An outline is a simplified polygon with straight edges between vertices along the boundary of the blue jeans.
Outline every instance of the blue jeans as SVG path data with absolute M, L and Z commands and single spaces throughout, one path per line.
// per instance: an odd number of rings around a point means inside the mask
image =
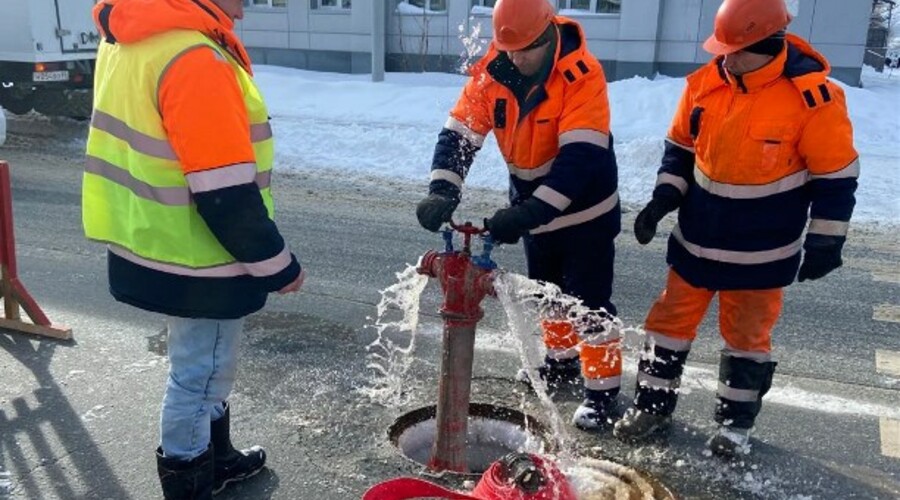
M 210 440 L 210 422 L 224 415 L 223 403 L 233 388 L 236 372 L 240 340 L 243 328 L 243 318 L 235 320 L 217 320 L 168 317 L 168 353 L 170 368 L 165 394 L 163 400 L 160 426 L 162 450 L 165 456 L 186 460 L 195 458 L 207 450 Z

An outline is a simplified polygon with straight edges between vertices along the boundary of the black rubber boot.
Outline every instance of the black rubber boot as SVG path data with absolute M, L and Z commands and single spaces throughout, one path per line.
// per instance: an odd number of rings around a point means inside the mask
M 230 438 L 230 407 L 226 401 L 224 415 L 217 420 L 211 422 L 211 440 L 215 452 L 214 469 L 214 483 L 213 494 L 217 494 L 225 489 L 228 484 L 242 481 L 255 475 L 263 469 L 266 459 L 265 451 L 260 446 L 253 446 L 248 449 L 238 450 L 233 447 Z
M 708 443 L 712 452 L 723 457 L 731 457 L 749 453 L 749 435 L 762 406 L 762 397 L 771 389 L 776 363 L 771 361 L 758 361 L 746 358 L 736 357 L 723 353 L 720 358 L 719 387 L 717 391 L 717 401 L 714 421 L 721 425 L 719 431 Z
M 164 457 L 161 447 L 156 449 L 157 469 L 165 500 L 212 500 L 214 475 L 213 466 L 213 457 L 214 453 L 211 446 L 203 454 L 189 461 L 172 458 Z
M 548 392 L 552 394 L 562 392 L 570 393 L 573 395 L 580 395 L 583 384 L 580 361 L 578 357 L 562 360 L 556 360 L 549 357 L 545 357 L 544 364 L 537 368 L 540 378 L 545 381 L 547 385 Z M 531 382 L 527 371 L 523 368 L 517 373 L 516 378 L 518 381 L 531 386 Z
M 753 427 L 756 418 L 762 407 L 762 398 L 770 389 L 775 369 L 776 363 L 771 361 L 761 362 L 746 358 L 734 357 L 723 353 L 720 358 L 719 388 L 717 392 L 717 402 L 715 414 L 715 421 L 720 424 L 743 429 L 749 429 Z
M 615 424 L 613 432 L 614 436 L 621 441 L 629 443 L 638 443 L 647 440 L 656 435 L 667 434 L 672 425 L 672 418 L 670 414 L 665 414 L 659 415 L 645 412 L 635 407 L 631 407 L 626 411 L 624 416 L 619 420 Z
M 610 428 L 621 415 L 621 411 L 617 399 L 619 388 L 607 390 L 593 390 L 584 388 L 584 400 L 576 410 L 573 417 L 573 424 L 579 429 L 588 431 L 595 430 L 601 430 Z
M 666 433 L 671 427 L 672 420 L 671 416 L 675 409 L 677 403 L 680 381 L 689 351 L 689 346 L 681 346 L 682 350 L 671 349 L 663 346 L 657 341 L 648 341 L 645 347 L 645 353 L 639 362 L 634 404 L 614 426 L 614 436 L 625 442 L 639 442 L 658 434 Z

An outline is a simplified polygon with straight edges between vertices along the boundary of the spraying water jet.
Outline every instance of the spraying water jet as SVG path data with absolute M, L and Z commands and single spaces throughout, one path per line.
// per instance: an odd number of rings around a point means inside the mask
M 388 431 L 391 442 L 407 458 L 428 468 L 435 475 L 481 476 L 471 494 L 454 491 L 418 478 L 397 478 L 375 485 L 364 494 L 363 500 L 400 500 L 412 498 L 558 500 L 613 498 L 666 499 L 674 497 L 670 491 L 644 473 L 613 462 L 592 459 L 555 461 L 532 452 L 551 450 L 553 441 L 545 425 L 519 411 L 492 405 L 470 402 L 476 325 L 483 316 L 481 301 L 488 296 L 498 297 L 494 285 L 496 265 L 491 258 L 493 243 L 484 230 L 469 223 L 458 225 L 451 222 L 451 228 L 442 231 L 445 247 L 443 252 L 428 251 L 419 259 L 416 269 L 418 273 L 438 280 L 444 297 L 440 313 L 444 321 L 441 362 L 437 404 L 414 410 L 401 416 Z M 483 249 L 481 255 L 472 255 L 471 244 L 474 236 L 482 237 Z M 453 239 L 455 231 L 463 236 L 462 250 L 454 250 Z

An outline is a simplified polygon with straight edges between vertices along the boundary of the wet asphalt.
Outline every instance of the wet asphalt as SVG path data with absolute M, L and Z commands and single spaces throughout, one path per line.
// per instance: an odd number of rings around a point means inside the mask
M 440 345 L 439 292 L 433 283 L 424 292 L 418 348 L 403 390 L 409 400 L 399 407 L 386 407 L 365 397 L 374 375 L 365 365 L 379 291 L 396 282 L 395 275 L 429 248 L 440 248 L 439 238 L 418 228 L 413 211 L 424 187 L 339 173 L 307 173 L 274 177 L 279 225 L 310 275 L 301 294 L 273 298 L 265 310 L 249 318 L 237 383 L 231 401 L 236 445 L 262 444 L 269 454 L 268 468 L 259 476 L 216 497 L 224 499 L 351 499 L 381 480 L 416 473 L 418 468 L 399 455 L 386 438 L 387 429 L 400 414 L 434 402 Z M 80 223 L 80 178 L 84 123 L 41 121 L 12 127 L 0 157 L 11 162 L 19 271 L 22 281 L 53 321 L 73 327 L 74 340 L 61 342 L 0 330 L 0 499 L 160 499 L 154 461 L 159 407 L 166 375 L 164 320 L 114 302 L 106 291 L 104 249 L 83 239 Z M 684 498 L 900 498 L 900 377 L 890 359 L 900 351 L 900 238 L 895 227 L 854 227 L 845 252 L 845 267 L 824 280 L 790 286 L 775 337 L 779 365 L 774 388 L 758 420 L 752 454 L 732 463 L 704 455 L 704 441 L 714 428 L 712 418 L 719 348 L 714 309 L 710 314 L 693 349 L 672 435 L 642 447 L 622 445 L 605 432 L 585 433 L 568 426 L 579 454 L 624 462 L 652 473 Z M 519 408 L 545 421 L 549 415 L 513 377 L 519 365 L 499 305 L 488 302 L 475 360 L 473 400 Z M 642 248 L 627 228 L 619 239 L 615 298 L 625 325 L 638 325 L 665 280 L 664 237 Z M 477 221 L 504 203 L 502 193 L 471 192 L 460 214 Z M 520 247 L 498 249 L 494 259 L 509 271 L 524 271 Z M 558 399 L 560 414 L 567 420 L 579 401 L 573 396 Z M 625 393 L 634 385 L 634 362 L 626 362 Z M 640 341 L 632 336 L 627 343 L 633 349 Z M 627 213 L 626 229 L 635 214 Z

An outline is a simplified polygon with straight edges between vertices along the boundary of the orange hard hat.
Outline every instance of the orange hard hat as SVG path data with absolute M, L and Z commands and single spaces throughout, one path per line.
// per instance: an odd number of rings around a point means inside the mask
M 493 26 L 493 41 L 497 49 L 503 51 L 513 51 L 525 48 L 538 38 L 547 28 L 554 16 L 554 10 L 548 0 L 497 0 L 493 10 L 492 22 Z
M 714 23 L 714 33 L 704 42 L 703 47 L 706 51 L 716 55 L 729 54 L 741 50 L 776 33 L 786 27 L 790 22 L 792 18 L 788 11 L 784 0 L 724 0 L 717 12 Z

